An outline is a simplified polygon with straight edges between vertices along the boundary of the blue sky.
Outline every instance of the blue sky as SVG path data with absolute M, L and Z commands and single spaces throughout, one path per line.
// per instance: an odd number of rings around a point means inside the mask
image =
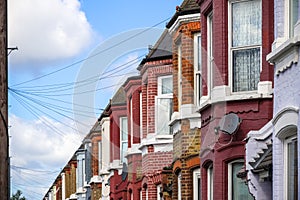
M 168 21 L 164 21 L 174 15 L 176 6 L 181 4 L 182 0 L 154 0 L 148 1 L 132 0 L 128 1 L 70 0 L 46 0 L 42 1 L 28 0 L 10 0 L 8 12 L 9 22 L 9 47 L 17 46 L 19 50 L 11 52 L 9 56 L 9 86 L 12 90 L 9 94 L 9 115 L 12 173 L 12 193 L 20 188 L 28 199 L 41 199 L 61 169 L 72 155 L 81 142 L 83 135 L 87 133 L 101 112 L 100 108 L 105 107 L 117 87 L 125 80 L 126 76 L 137 74 L 136 68 L 140 61 L 147 52 L 148 45 L 153 45 Z M 163 22 L 154 29 L 146 29 L 160 22 Z M 114 46 L 110 51 L 100 52 Z M 130 37 L 135 39 L 126 41 Z M 103 80 L 98 80 L 100 76 Z

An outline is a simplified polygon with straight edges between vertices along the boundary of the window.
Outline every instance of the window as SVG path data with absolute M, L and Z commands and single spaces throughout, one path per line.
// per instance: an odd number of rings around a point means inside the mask
M 131 137 L 130 141 L 131 147 L 133 143 L 133 136 L 134 138 L 133 129 L 133 105 L 132 96 L 130 99 L 130 137 L 131 135 L 130 139 Z
M 101 171 L 102 167 L 102 141 L 99 141 L 98 144 L 98 161 L 99 173 Z
M 120 159 L 121 163 L 127 162 L 125 156 L 127 152 L 128 146 L 128 124 L 127 117 L 121 117 L 120 120 Z
M 288 22 L 289 32 L 289 37 L 293 37 L 294 35 L 294 27 L 296 24 L 298 20 L 298 12 L 299 4 L 299 0 L 287 0 L 288 2 L 288 6 L 287 6 L 289 9 L 289 18 L 287 24 Z
M 207 82 L 208 86 L 208 90 L 209 96 L 213 87 L 213 82 L 212 84 L 213 77 L 212 79 L 213 71 L 213 64 L 214 60 L 213 55 L 213 13 L 210 13 L 207 17 L 207 37 L 208 41 L 207 44 L 207 48 L 208 54 L 207 52 L 208 58 L 208 78 L 207 76 L 208 80 Z
M 202 95 L 202 75 L 201 56 L 201 37 L 200 33 L 198 33 L 194 35 L 194 66 L 195 78 L 194 76 L 195 82 L 195 88 L 194 86 L 195 94 L 195 103 L 198 107 L 200 104 L 200 99 Z
M 228 199 L 231 200 L 238 200 L 242 199 L 245 200 L 253 200 L 253 198 L 251 194 L 250 194 L 247 186 L 245 182 L 245 181 L 240 178 L 237 177 L 237 175 L 244 165 L 244 161 L 242 160 L 236 160 L 238 161 L 234 161 L 228 164 Z
M 177 82 L 178 86 L 178 92 L 177 96 L 178 102 L 178 111 L 180 111 L 180 107 L 182 102 L 182 45 L 180 42 L 177 47 L 178 61 L 178 70 L 177 74 L 178 78 Z
M 143 115 L 143 108 L 142 97 L 142 93 L 141 91 L 139 96 L 140 100 L 140 105 L 139 103 L 140 107 L 140 142 L 142 140 L 143 136 L 143 118 L 142 113 Z
M 198 168 L 194 170 L 193 173 L 193 199 L 196 200 L 201 200 L 201 196 L 200 191 L 201 185 L 200 172 L 200 168 Z
M 232 75 L 231 79 L 232 83 L 232 92 L 250 91 L 257 90 L 258 83 L 260 79 L 261 57 L 261 26 L 262 22 L 261 5 L 261 0 L 252 0 L 250 1 L 234 1 L 230 3 L 231 15 L 231 38 L 230 51 L 231 55 Z
M 207 170 L 207 199 L 209 200 L 213 200 L 213 190 L 214 192 L 213 184 L 213 180 L 214 176 L 213 171 L 213 166 L 211 165 Z
M 162 185 L 158 185 L 157 188 L 157 200 L 163 200 L 163 194 L 162 191 L 163 193 Z
M 284 169 L 285 175 L 285 199 L 290 200 L 297 200 L 298 198 L 298 152 L 297 137 L 292 137 L 285 140 L 284 151 L 285 149 L 285 171 Z
M 178 194 L 177 196 L 178 198 L 176 199 L 181 200 L 181 180 L 182 178 L 181 171 L 178 175 L 177 180 L 178 185 L 177 183 L 178 190 Z
M 169 125 L 168 125 L 171 118 L 171 116 L 173 112 L 173 81 L 172 76 L 161 76 L 163 77 L 158 77 L 158 95 L 157 95 L 155 100 L 156 110 L 156 133 L 159 135 L 163 135 L 170 134 L 171 132 Z

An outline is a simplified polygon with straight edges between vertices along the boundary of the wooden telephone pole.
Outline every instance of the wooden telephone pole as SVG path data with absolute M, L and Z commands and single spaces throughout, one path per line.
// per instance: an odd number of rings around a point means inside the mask
M 8 90 L 7 73 L 8 75 L 7 68 L 7 10 L 7 0 L 0 0 L 0 198 L 3 200 L 9 200 L 10 192 L 10 185 L 9 162 L 9 147 L 8 126 Z

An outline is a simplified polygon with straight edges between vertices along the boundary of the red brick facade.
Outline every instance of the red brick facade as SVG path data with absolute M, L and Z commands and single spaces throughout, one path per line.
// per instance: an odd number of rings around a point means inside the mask
M 143 134 L 143 139 L 147 140 L 151 134 L 155 134 L 155 115 L 156 117 L 155 108 L 155 98 L 158 92 L 158 77 L 163 76 L 172 75 L 172 59 L 162 59 L 160 60 L 154 60 L 145 62 L 141 69 L 142 81 L 142 99 L 143 107 L 142 105 L 143 113 L 142 111 L 143 127 L 142 126 Z M 164 168 L 170 166 L 172 161 L 173 156 L 172 151 L 159 151 L 155 145 L 151 142 L 142 148 L 147 152 L 142 157 L 142 172 L 143 176 L 142 185 L 143 186 L 142 193 L 143 199 L 146 199 L 146 192 L 147 194 L 149 200 L 157 200 L 157 186 L 161 185 L 165 185 L 162 174 Z M 166 198 L 170 194 L 165 191 L 160 194 Z
M 129 77 L 123 85 L 126 94 L 127 104 L 128 129 L 128 144 L 127 167 L 128 172 L 127 179 L 127 199 L 130 200 L 130 199 L 134 200 L 139 198 L 141 188 L 142 174 L 141 170 L 142 166 L 142 161 L 141 152 L 136 150 L 136 146 L 140 144 L 140 108 L 141 76 L 136 76 L 134 77 Z
M 174 111 L 178 113 L 177 121 L 172 122 L 173 129 L 180 126 L 179 130 L 173 130 L 173 174 L 172 195 L 172 199 L 176 199 L 180 196 L 181 199 L 193 199 L 194 188 L 199 186 L 193 184 L 193 170 L 200 167 L 199 151 L 200 147 L 200 131 L 199 126 L 195 127 L 191 124 L 196 122 L 197 120 L 200 125 L 200 115 L 196 113 L 196 104 L 194 96 L 194 65 L 195 46 L 194 36 L 200 33 L 200 12 L 199 7 L 190 2 L 186 1 L 188 4 L 183 4 L 182 11 L 177 12 L 177 15 L 181 16 L 176 19 L 179 22 L 174 21 L 168 25 L 172 34 L 173 46 L 173 77 L 174 99 Z M 191 111 L 187 114 L 184 110 L 184 108 L 190 108 Z M 186 8 L 189 4 L 193 4 L 192 8 Z M 181 191 L 179 195 L 179 186 Z M 180 90 L 182 94 L 178 94 Z M 190 117 L 194 114 L 194 118 Z M 178 183 L 179 178 L 181 183 Z
M 213 166 L 213 199 L 228 199 L 228 164 L 233 161 L 239 159 L 244 159 L 245 153 L 245 144 L 244 140 L 250 130 L 258 130 L 266 124 L 272 117 L 272 95 L 266 96 L 262 95 L 254 97 L 250 97 L 239 98 L 231 96 L 230 100 L 224 100 L 228 97 L 223 97 L 224 101 L 216 101 L 211 95 L 209 97 L 213 103 L 208 103 L 204 106 L 200 108 L 201 118 L 201 151 L 200 155 L 201 161 L 201 193 L 204 200 L 208 199 L 208 168 Z M 209 88 L 223 87 L 225 88 L 230 86 L 230 67 L 228 43 L 229 39 L 228 14 L 228 0 L 201 0 L 198 1 L 201 8 L 201 21 L 202 27 L 201 31 L 202 39 L 202 53 L 203 95 L 210 95 Z M 261 63 L 260 82 L 267 81 L 272 83 L 273 69 L 265 60 L 267 53 L 270 52 L 273 39 L 273 1 L 262 1 L 262 40 Z M 230 113 L 234 113 L 242 120 L 237 131 L 231 136 L 222 132 L 217 129 L 223 116 Z M 212 69 L 208 69 L 209 64 L 207 63 L 208 51 L 208 35 L 207 25 L 208 16 L 213 12 L 212 27 L 212 55 L 213 59 Z M 209 71 L 216 72 L 211 75 L 212 85 L 208 86 L 210 76 Z M 259 93 L 255 91 L 251 93 Z

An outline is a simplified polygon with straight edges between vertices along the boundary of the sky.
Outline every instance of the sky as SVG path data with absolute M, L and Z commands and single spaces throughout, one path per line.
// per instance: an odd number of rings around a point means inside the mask
M 28 199 L 41 199 L 54 181 L 56 177 L 74 153 L 81 143 L 83 138 L 90 130 L 114 93 L 127 77 L 138 73 L 136 69 L 138 65 L 148 52 L 148 47 L 156 42 L 169 19 L 174 15 L 176 6 L 181 4 L 182 0 L 153 0 L 149 1 L 131 0 L 127 1 L 73 0 L 9 0 L 8 5 L 8 48 L 19 48 L 9 52 L 8 80 L 9 84 L 9 123 L 11 170 L 11 192 L 14 193 L 19 188 Z

